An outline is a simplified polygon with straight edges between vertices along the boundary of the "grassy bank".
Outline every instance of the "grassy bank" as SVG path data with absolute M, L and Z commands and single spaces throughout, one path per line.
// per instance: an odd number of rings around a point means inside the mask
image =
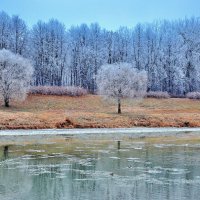
M 122 114 L 118 115 L 116 112 L 116 104 L 113 102 L 103 101 L 100 97 L 91 95 L 80 97 L 49 96 L 41 95 L 30 95 L 25 102 L 19 103 L 13 103 L 11 107 L 9 108 L 0 107 L 0 129 L 28 129 L 51 128 L 78 128 L 123 127 L 145 126 L 146 127 L 173 127 L 171 126 L 180 127 L 200 127 L 200 105 L 199 101 L 184 99 L 144 99 L 143 101 L 135 103 L 133 100 L 127 100 L 122 102 Z

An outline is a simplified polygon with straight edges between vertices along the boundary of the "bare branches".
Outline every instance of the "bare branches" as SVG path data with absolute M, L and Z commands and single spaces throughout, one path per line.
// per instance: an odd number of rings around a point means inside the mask
M 57 20 L 51 20 L 47 22 L 40 21 L 29 30 L 25 22 L 20 17 L 16 16 L 11 17 L 4 12 L 0 12 L 0 49 L 4 48 L 21 55 L 32 60 L 34 68 L 33 85 L 38 86 L 70 86 L 81 87 L 94 94 L 97 90 L 96 79 L 97 72 L 102 65 L 117 63 L 130 63 L 139 70 L 146 70 L 148 78 L 147 83 L 148 87 L 147 91 L 163 92 L 167 92 L 172 96 L 184 96 L 189 92 L 193 92 L 200 91 L 200 18 L 193 18 L 170 22 L 171 21 L 161 21 L 156 23 L 146 24 L 139 24 L 132 29 L 126 27 L 122 27 L 115 31 L 109 31 L 102 28 L 97 23 L 89 25 L 83 24 L 77 26 L 73 26 L 67 30 L 64 25 Z

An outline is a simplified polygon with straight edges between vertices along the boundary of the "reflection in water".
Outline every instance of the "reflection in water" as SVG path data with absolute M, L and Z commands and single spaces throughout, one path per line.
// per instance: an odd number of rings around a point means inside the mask
M 8 146 L 5 146 L 4 149 L 4 159 L 7 159 L 8 157 Z
M 199 186 L 200 188 L 200 146 L 170 145 L 157 144 L 159 145 L 142 144 L 138 147 L 130 142 L 123 142 L 123 148 L 117 149 L 115 144 L 111 143 L 106 145 L 94 144 L 73 147 L 72 149 L 62 145 L 46 145 L 28 146 L 24 147 L 20 146 L 15 146 L 9 147 L 9 158 L 5 159 L 8 155 L 8 147 L 4 148 L 0 163 L 0 199 L 3 200 L 42 200 L 46 199 L 51 200 L 62 200 L 66 199 L 73 200 L 105 200 L 129 200 L 133 199 L 140 200 L 152 199 L 156 200 L 175 199 L 185 200 L 187 199 L 194 200 L 199 199 L 200 193 Z

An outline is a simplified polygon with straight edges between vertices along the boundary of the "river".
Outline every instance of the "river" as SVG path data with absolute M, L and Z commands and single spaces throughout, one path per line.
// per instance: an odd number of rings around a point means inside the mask
M 170 200 L 174 199 L 187 200 L 197 200 L 200 196 L 200 129 L 156 128 L 135 128 L 133 129 L 92 129 L 64 130 L 34 130 L 0 131 L 0 200 L 87 200 L 145 200 L 149 199 L 154 200 Z

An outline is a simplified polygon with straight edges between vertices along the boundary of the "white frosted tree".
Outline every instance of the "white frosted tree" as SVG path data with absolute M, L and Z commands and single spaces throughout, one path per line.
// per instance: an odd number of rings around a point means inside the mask
M 47 22 L 40 21 L 30 29 L 26 26 L 26 22 L 18 16 L 10 16 L 4 12 L 0 12 L 0 49 L 6 49 L 32 60 L 34 67 L 33 85 L 39 86 L 42 85 L 63 86 L 67 85 L 74 86 L 79 86 L 89 90 L 90 92 L 95 93 L 97 88 L 96 83 L 96 78 L 97 72 L 102 65 L 122 62 L 131 63 L 139 70 L 146 70 L 148 78 L 148 86 L 147 91 L 162 91 L 167 92 L 172 96 L 183 96 L 189 92 L 200 91 L 200 22 L 200 18 L 193 18 L 174 21 L 170 21 L 166 20 L 147 24 L 139 24 L 133 28 L 122 27 L 115 31 L 109 31 L 102 28 L 97 24 L 73 26 L 67 30 L 64 25 L 57 20 L 51 20 Z
M 10 43 L 11 41 L 10 48 L 14 53 L 22 55 L 26 54 L 26 48 L 28 37 L 28 29 L 24 21 L 18 16 L 13 16 L 11 19 L 11 23 L 10 27 L 11 29 L 11 33 L 9 33 L 10 37 Z
M 0 51 L 0 99 L 4 101 L 4 105 L 8 108 L 10 104 L 10 100 L 24 100 L 29 87 L 32 76 L 33 70 L 32 66 L 28 60 L 22 57 L 7 50 L 4 49 Z
M 65 26 L 57 20 L 51 20 L 47 23 L 39 21 L 33 28 L 30 35 L 31 35 L 32 53 L 32 57 L 34 65 L 35 70 L 34 79 L 35 85 L 49 85 L 53 86 L 55 85 L 59 86 L 64 85 L 66 77 L 67 56 L 66 41 L 66 37 Z
M 10 35 L 11 29 L 11 20 L 10 16 L 9 16 L 4 12 L 0 12 L 0 49 L 6 48 L 5 49 L 11 48 L 10 47 L 11 39 L 10 37 L 11 33 Z
M 118 104 L 118 112 L 120 115 L 121 111 L 121 99 L 124 98 L 141 98 L 146 94 L 147 84 L 147 75 L 145 71 L 140 71 L 132 66 L 131 64 L 127 63 L 115 63 L 117 64 L 104 65 L 101 67 L 97 74 L 97 86 L 99 94 L 105 96 L 113 98 L 117 100 Z

